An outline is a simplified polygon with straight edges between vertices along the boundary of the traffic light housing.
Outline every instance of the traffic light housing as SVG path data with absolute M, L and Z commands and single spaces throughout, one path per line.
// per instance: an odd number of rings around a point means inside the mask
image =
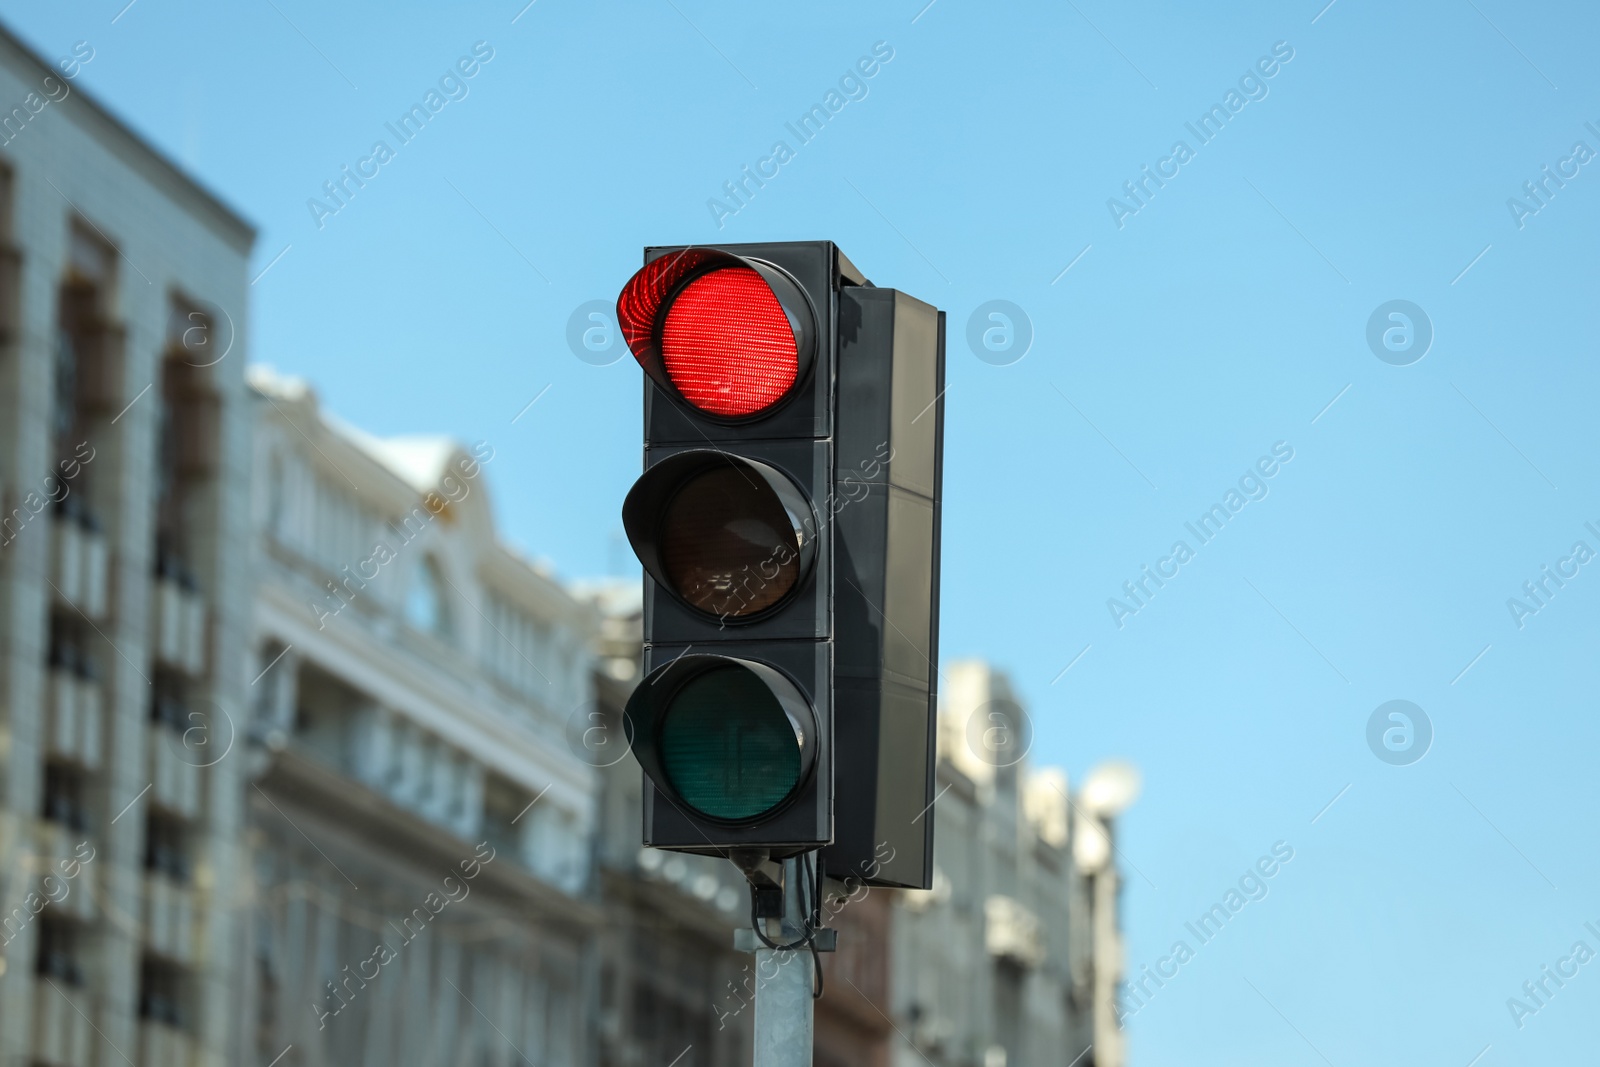
M 933 797 L 940 463 L 943 381 L 943 314 L 904 294 L 874 287 L 831 242 L 652 248 L 618 299 L 618 323 L 645 375 L 645 471 L 623 502 L 624 528 L 645 570 L 645 676 L 626 707 L 632 748 L 645 773 L 644 841 L 654 847 L 709 854 L 756 848 L 778 858 L 820 848 L 829 875 L 918 888 L 931 884 L 932 818 L 918 819 Z

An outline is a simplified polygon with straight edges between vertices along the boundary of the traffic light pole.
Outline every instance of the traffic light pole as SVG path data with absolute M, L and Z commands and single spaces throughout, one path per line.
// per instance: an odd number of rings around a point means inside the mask
M 754 1019 L 754 1067 L 811 1067 L 813 1060 L 813 966 L 808 949 L 774 950 L 763 946 L 756 949 L 756 985 Z M 807 929 L 808 916 L 802 898 L 805 875 L 800 856 L 783 861 L 784 914 L 776 940 L 793 941 Z

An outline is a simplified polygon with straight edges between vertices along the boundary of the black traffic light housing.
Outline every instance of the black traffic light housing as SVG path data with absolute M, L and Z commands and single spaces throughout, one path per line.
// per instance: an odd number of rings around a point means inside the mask
M 932 884 L 932 818 L 919 818 L 933 798 L 944 335 L 943 313 L 900 292 L 874 288 L 831 242 L 652 248 L 618 301 L 618 318 L 631 349 L 645 370 L 645 471 L 623 504 L 624 527 L 645 569 L 645 677 L 627 705 L 633 749 L 646 774 L 644 841 L 654 847 L 711 854 L 756 847 L 778 857 L 820 848 L 828 875 L 922 889 Z

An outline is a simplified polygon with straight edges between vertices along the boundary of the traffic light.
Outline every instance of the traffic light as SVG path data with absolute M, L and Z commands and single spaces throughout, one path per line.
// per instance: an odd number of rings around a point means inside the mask
M 918 818 L 933 798 L 934 725 L 944 314 L 902 293 L 874 287 L 830 241 L 652 248 L 617 300 L 622 335 L 647 375 L 644 402 L 644 471 L 623 502 L 623 527 L 645 570 L 645 676 L 627 704 L 630 744 L 645 773 L 644 841 L 654 847 L 709 855 L 757 849 L 776 859 L 820 848 L 830 876 L 925 888 L 931 883 L 932 818 Z

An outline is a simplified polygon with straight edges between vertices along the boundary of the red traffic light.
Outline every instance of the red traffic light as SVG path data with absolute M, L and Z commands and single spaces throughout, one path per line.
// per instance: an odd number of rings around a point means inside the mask
M 669 393 L 701 413 L 731 421 L 759 415 L 778 405 L 810 369 L 815 339 L 814 313 L 800 288 L 786 273 L 771 264 L 707 249 L 692 248 L 651 261 L 628 282 L 618 300 L 617 318 L 629 347 L 647 373 Z

